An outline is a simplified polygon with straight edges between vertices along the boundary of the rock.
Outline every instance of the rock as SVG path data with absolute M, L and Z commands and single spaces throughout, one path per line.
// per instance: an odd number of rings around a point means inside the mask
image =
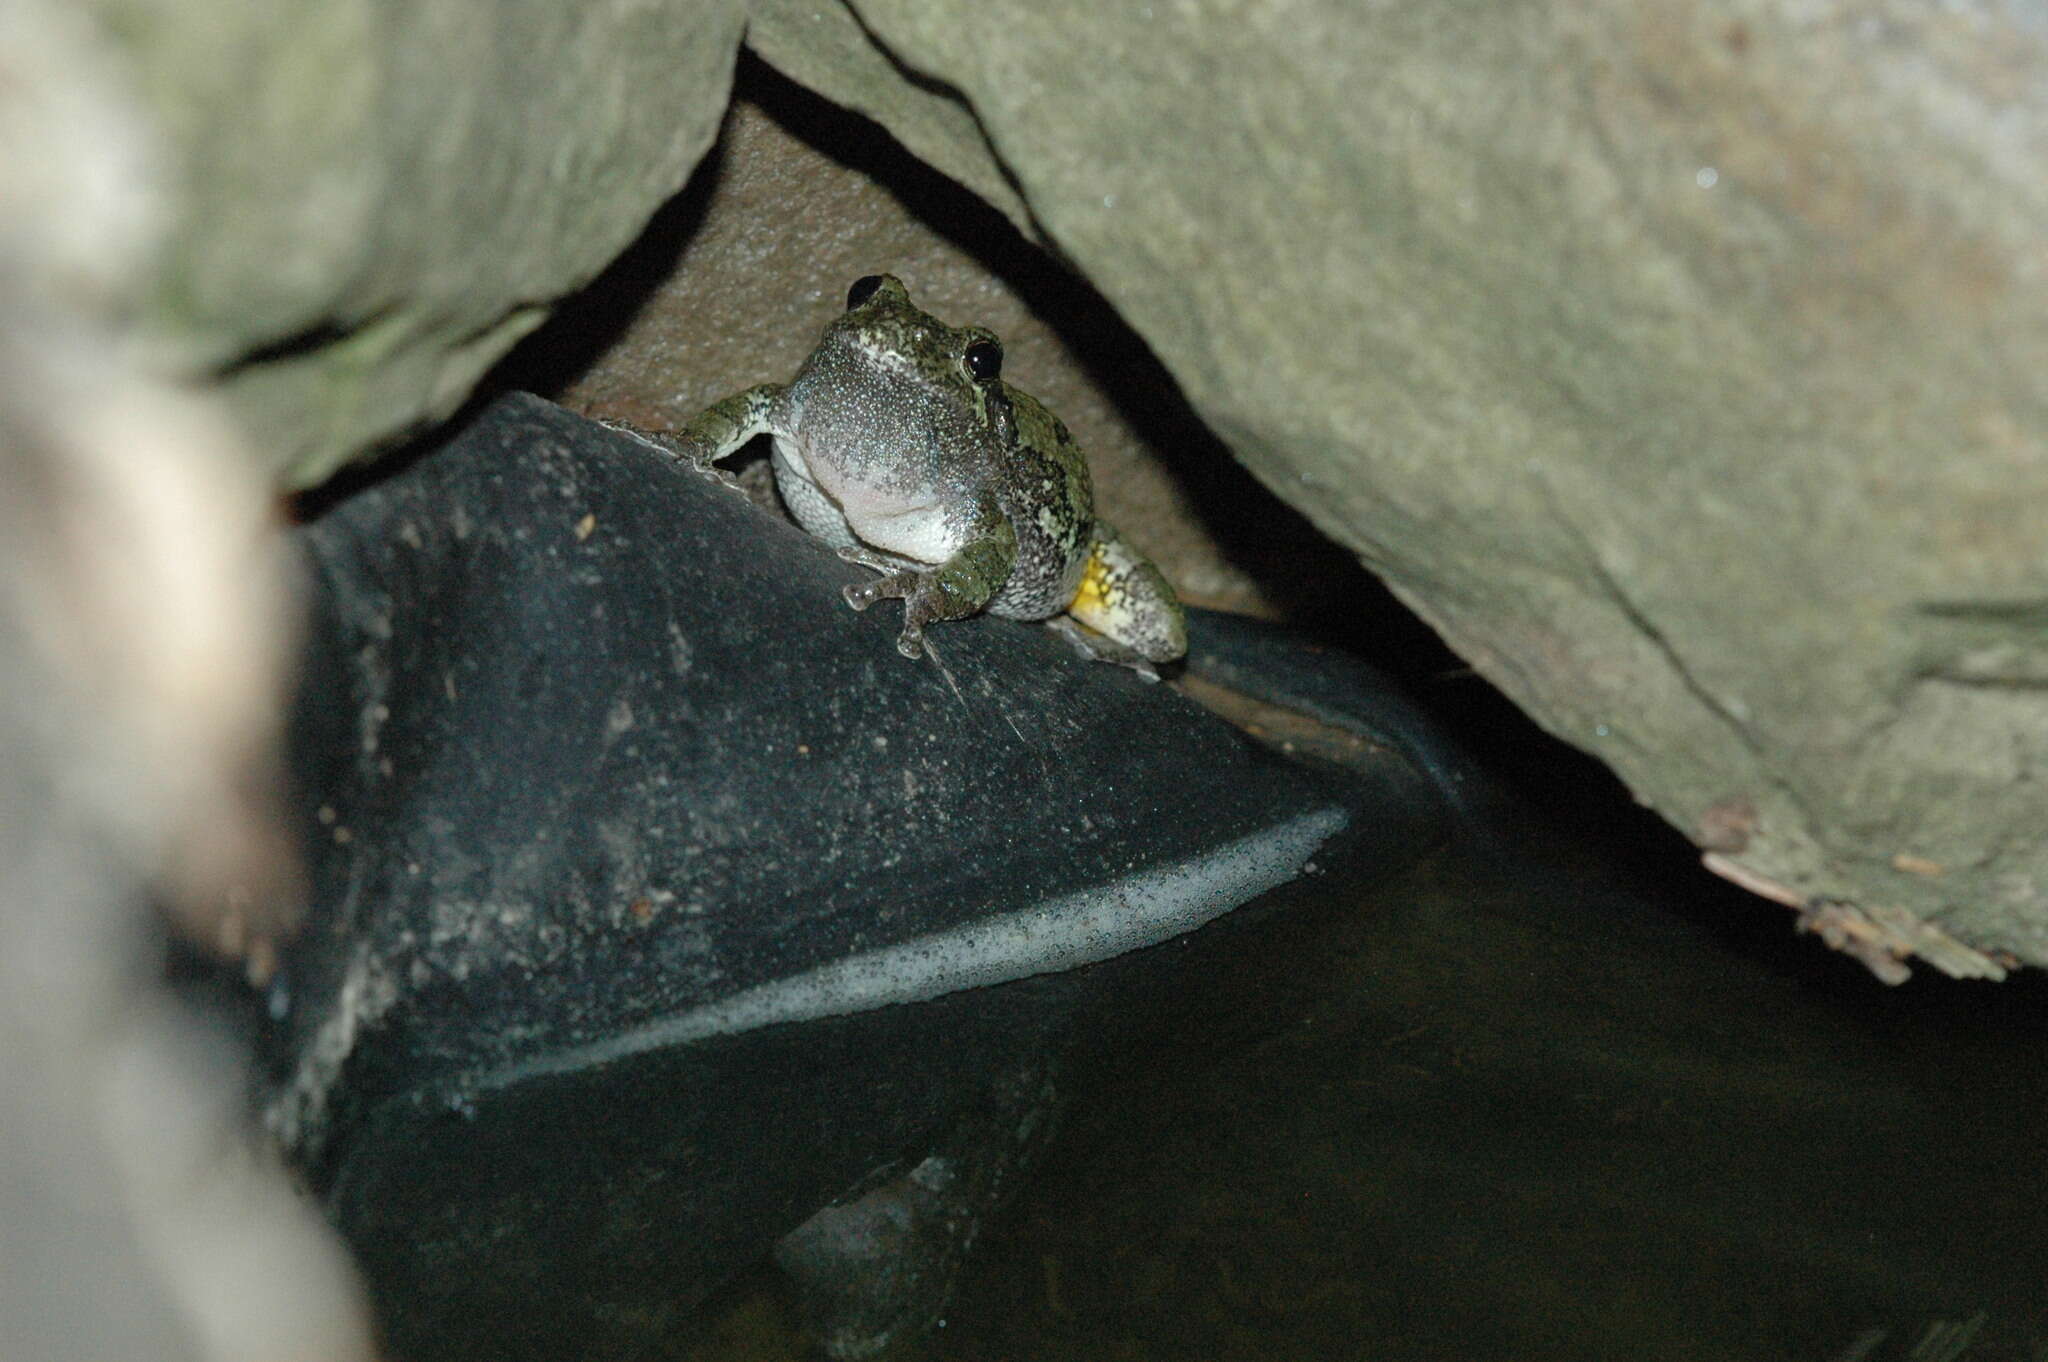
M 344 0 L 312 7 L 173 0 L 139 6 L 96 0 L 87 7 L 158 131 L 161 224 L 153 274 L 129 302 L 154 358 L 168 370 L 219 382 L 275 476 L 294 488 L 314 484 L 345 462 L 454 411 L 493 362 L 619 252 L 678 188 L 711 141 L 723 112 L 742 15 L 737 4 L 604 0 L 568 6 L 533 0 L 480 8 L 453 0 Z
M 1287 762 L 1166 687 L 1077 657 L 1046 629 L 982 616 L 931 630 L 943 667 L 901 658 L 887 611 L 855 615 L 839 591 L 864 575 L 794 528 L 641 443 L 527 396 L 494 404 L 448 446 L 327 510 L 299 534 L 316 590 L 293 747 L 313 909 L 275 990 L 273 1127 L 319 1188 L 370 1280 L 393 1348 L 407 1357 L 635 1355 L 713 1288 L 829 1204 L 870 1194 L 923 1167 L 917 1197 L 869 1204 L 882 1224 L 901 1206 L 925 1270 L 877 1275 L 841 1216 L 794 1240 L 785 1258 L 834 1299 L 873 1289 L 830 1316 L 844 1352 L 933 1315 L 982 1213 L 1039 1142 L 1064 1035 L 1113 1023 L 1115 992 L 1172 964 L 1161 944 L 1254 902 L 1267 909 L 1337 885 L 1346 893 L 1441 844 L 1448 810 L 1426 763 L 1397 756 L 1400 705 L 1384 695 L 1338 705 L 1365 736 L 1326 764 Z M 1242 688 L 1265 672 L 1219 625 L 1198 648 L 1238 658 Z
M 1703 843 L 1725 844 L 1731 806 L 1750 810 L 1740 849 L 1719 851 L 1714 868 L 1805 909 L 1846 902 L 1893 957 L 1928 945 L 1951 972 L 1997 974 L 1999 958 L 2048 961 L 2048 783 L 2036 778 L 2048 732 L 2039 507 L 2048 491 L 2048 306 L 2044 306 L 2048 33 L 2016 11 L 1772 3 L 1648 9 L 1618 2 L 1504 14 L 1426 7 L 1039 4 L 991 25 L 929 0 L 866 0 L 814 22 L 811 5 L 759 0 L 748 41 L 778 67 L 879 120 L 968 185 L 1000 173 L 1025 205 L 1012 216 L 1075 264 L 1151 343 L 1203 416 L 1271 487 L 1357 551 L 1459 650 L 1546 727 L 1611 764 L 1642 800 Z M 877 85 L 886 62 L 924 94 L 916 100 Z M 959 137 L 960 108 L 970 109 L 986 145 Z
M 287 634 L 272 493 L 216 403 L 150 375 L 126 327 L 122 302 L 148 274 L 157 187 L 149 180 L 151 132 L 89 22 L 71 6 L 0 4 L 0 815 L 0 1358 L 122 1358 L 124 1362 L 369 1361 L 375 1350 L 349 1268 L 331 1236 L 275 1163 L 241 1144 L 249 1075 L 206 1022 L 165 986 L 174 931 L 259 973 L 270 939 L 290 926 L 289 850 L 275 824 L 273 753 Z

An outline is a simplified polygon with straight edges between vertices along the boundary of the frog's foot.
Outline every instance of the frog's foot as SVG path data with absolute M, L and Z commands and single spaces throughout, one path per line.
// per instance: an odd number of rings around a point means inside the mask
M 912 564 L 907 560 L 887 554 L 863 544 L 856 543 L 838 547 L 835 551 L 838 557 L 843 561 L 869 568 L 885 575 L 911 568 Z
M 936 616 L 927 603 L 921 609 L 920 594 L 931 574 L 910 569 L 895 569 L 878 560 L 876 556 L 857 549 L 841 548 L 840 556 L 848 561 L 882 569 L 884 575 L 866 582 L 849 585 L 843 589 L 843 597 L 854 610 L 861 611 L 884 599 L 903 599 L 906 603 L 904 627 L 897 640 L 898 651 L 908 658 L 921 658 L 924 652 L 923 626 Z
M 857 542 L 837 549 L 841 559 L 867 566 L 884 574 L 874 580 L 844 588 L 844 597 L 855 610 L 863 610 L 883 598 L 899 598 L 905 600 L 905 625 L 896 643 L 903 656 L 914 659 L 924 656 L 923 628 L 933 621 L 961 619 L 984 609 L 1015 563 L 1016 540 L 1010 524 L 992 516 L 989 532 L 970 541 L 949 559 L 927 567 Z
M 1145 681 L 1158 682 L 1161 676 L 1153 662 L 1135 649 L 1083 625 L 1069 616 L 1059 614 L 1044 621 L 1048 629 L 1067 641 L 1079 655 L 1088 660 L 1114 663 L 1129 668 Z
M 722 486 L 751 497 L 749 490 L 735 475 L 717 466 L 712 460 L 718 456 L 717 451 L 679 433 L 649 431 L 622 421 L 606 419 L 599 422 L 606 428 L 627 435 L 665 455 L 673 461 Z

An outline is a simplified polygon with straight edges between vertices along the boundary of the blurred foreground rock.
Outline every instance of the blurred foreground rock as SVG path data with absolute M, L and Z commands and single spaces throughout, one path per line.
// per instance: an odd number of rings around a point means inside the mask
M 190 938 L 261 970 L 296 898 L 267 782 L 287 637 L 270 494 L 215 400 L 176 387 L 136 360 L 120 302 L 144 276 L 160 208 L 151 125 L 99 62 L 93 34 L 69 11 L 0 6 L 0 1133 L 0 1356 L 15 1362 L 89 1358 L 120 1362 L 368 1362 L 371 1345 L 346 1261 L 246 1119 L 246 1071 L 235 1051 L 163 987 L 169 908 Z

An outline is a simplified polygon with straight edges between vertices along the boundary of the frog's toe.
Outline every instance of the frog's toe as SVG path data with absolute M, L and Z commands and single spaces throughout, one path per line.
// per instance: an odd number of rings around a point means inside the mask
M 887 574 L 896 573 L 902 564 L 859 543 L 839 547 L 834 551 L 841 560 Z
M 897 642 L 898 651 L 908 659 L 919 659 L 926 653 L 922 630 L 907 626 L 899 636 Z
M 898 571 L 867 581 L 843 587 L 843 594 L 848 604 L 858 611 L 864 610 L 881 599 L 907 599 L 912 595 L 918 585 L 918 574 L 911 571 Z

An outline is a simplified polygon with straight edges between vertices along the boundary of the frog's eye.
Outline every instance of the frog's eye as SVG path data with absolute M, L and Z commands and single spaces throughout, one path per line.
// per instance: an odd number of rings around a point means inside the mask
M 851 310 L 862 305 L 879 289 L 884 281 L 884 275 L 871 275 L 860 278 L 850 286 L 847 296 L 847 309 Z
M 993 340 L 980 340 L 969 345 L 963 356 L 968 371 L 974 379 L 985 382 L 996 378 L 1000 373 L 1003 357 L 1001 345 Z

